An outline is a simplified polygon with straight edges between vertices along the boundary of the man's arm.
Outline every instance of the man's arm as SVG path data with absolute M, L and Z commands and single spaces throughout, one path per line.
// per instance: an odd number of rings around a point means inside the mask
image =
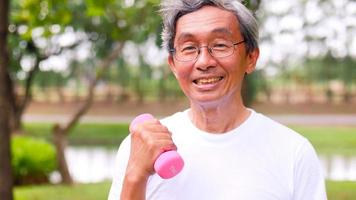
M 146 188 L 148 177 L 154 173 L 154 163 L 157 157 L 163 152 L 169 150 L 175 150 L 176 148 L 172 140 L 171 135 L 168 129 L 164 126 L 156 119 L 152 119 L 144 122 L 135 126 L 131 129 L 131 145 L 130 156 L 127 167 L 126 171 L 122 190 L 121 195 L 121 200 L 144 200 L 145 198 Z
M 293 200 L 304 200 L 306 199 L 311 200 L 325 200 L 327 199 L 326 195 L 324 177 L 322 169 L 318 158 L 314 149 L 310 143 L 306 140 L 297 153 L 297 159 L 295 164 L 294 173 L 294 183 Z
M 122 191 L 120 199 L 123 200 L 145 200 L 146 187 L 147 183 L 148 177 L 140 177 L 133 174 L 134 175 L 130 175 L 128 174 L 126 175 L 125 176 Z
M 108 198 L 108 200 L 116 200 L 120 199 L 120 195 L 122 188 L 124 180 L 126 170 L 130 152 L 130 140 L 131 140 L 130 136 L 127 136 L 122 142 L 118 150 L 115 160 L 115 170 Z
M 121 151 L 119 149 L 118 158 L 122 152 L 126 151 L 125 155 L 121 155 L 123 159 L 126 155 L 126 163 L 122 159 L 119 164 L 120 172 L 114 180 L 109 196 L 109 200 L 114 200 L 120 198 L 123 200 L 144 200 L 145 198 L 147 181 L 150 175 L 154 174 L 154 163 L 156 159 L 163 151 L 176 150 L 176 147 L 173 142 L 169 130 L 154 118 L 153 120 L 148 120 L 141 124 L 136 125 L 131 131 L 129 138 L 129 143 L 126 144 L 125 150 Z M 126 170 L 121 170 L 126 166 Z M 116 159 L 120 161 L 120 158 Z

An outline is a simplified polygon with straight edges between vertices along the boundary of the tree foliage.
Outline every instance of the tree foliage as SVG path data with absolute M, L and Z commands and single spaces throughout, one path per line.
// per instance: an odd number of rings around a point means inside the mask
M 356 12 L 354 8 L 356 5 L 355 1 L 343 1 L 323 0 L 307 1 L 299 0 L 282 3 L 279 7 L 274 6 L 277 0 L 262 2 L 259 14 L 261 18 L 261 43 L 262 49 L 261 53 L 264 58 L 261 63 L 265 69 L 274 67 L 278 70 L 278 74 L 287 82 L 291 84 L 298 84 L 291 78 L 296 71 L 301 71 L 298 75 L 311 85 L 321 84 L 325 85 L 325 93 L 330 93 L 329 85 L 333 82 L 337 81 L 343 84 L 345 96 L 344 100 L 348 100 L 354 84 L 356 77 L 354 64 L 356 60 L 355 53 L 355 41 L 356 26 L 353 22 L 356 18 Z

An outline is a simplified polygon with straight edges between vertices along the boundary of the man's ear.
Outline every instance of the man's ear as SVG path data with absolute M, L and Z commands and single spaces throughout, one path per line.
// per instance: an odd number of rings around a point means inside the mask
M 254 50 L 247 55 L 248 59 L 247 67 L 245 72 L 248 74 L 252 73 L 255 70 L 257 61 L 259 56 L 259 48 L 255 48 Z
M 174 59 L 172 54 L 169 54 L 168 59 L 168 63 L 170 68 L 172 72 L 175 76 L 176 78 L 177 76 L 176 67 L 175 66 Z

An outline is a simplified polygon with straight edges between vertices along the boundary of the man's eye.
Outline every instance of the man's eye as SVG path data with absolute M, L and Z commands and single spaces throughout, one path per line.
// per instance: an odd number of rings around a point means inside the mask
M 181 51 L 182 52 L 187 53 L 191 52 L 195 52 L 197 48 L 194 46 L 186 46 L 182 48 Z
M 218 44 L 214 44 L 212 48 L 215 50 L 224 50 L 230 47 L 225 43 L 216 43 Z
M 189 51 L 196 50 L 196 47 L 194 46 L 186 46 L 182 48 L 182 51 Z

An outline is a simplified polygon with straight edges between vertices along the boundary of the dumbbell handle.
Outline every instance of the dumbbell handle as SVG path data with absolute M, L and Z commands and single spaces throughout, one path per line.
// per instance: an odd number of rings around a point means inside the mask
M 184 162 L 180 155 L 176 151 L 172 150 L 168 151 L 166 151 L 160 154 L 157 158 L 154 164 L 154 168 L 156 172 L 160 177 L 164 179 L 168 179 L 173 177 L 177 175 L 182 169 L 184 165 Z M 150 114 L 146 113 L 138 116 L 131 122 L 130 126 L 130 130 L 132 130 L 132 128 L 138 124 L 142 123 L 147 120 L 154 119 L 154 117 Z

